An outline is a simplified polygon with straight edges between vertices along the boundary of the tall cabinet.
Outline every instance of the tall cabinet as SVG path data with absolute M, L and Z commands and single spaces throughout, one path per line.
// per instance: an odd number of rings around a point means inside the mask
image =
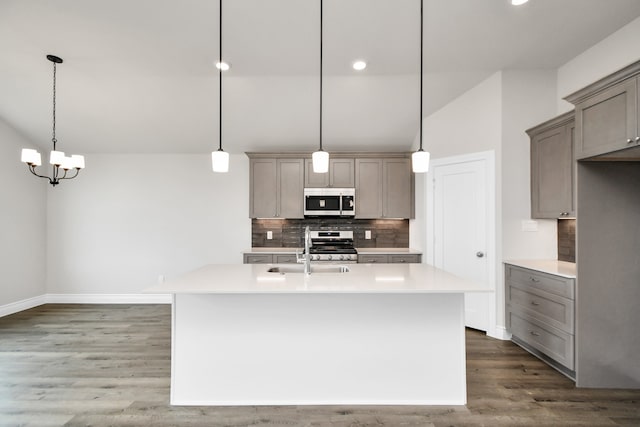
M 577 241 L 576 346 L 576 383 L 581 387 L 618 388 L 640 388 L 640 342 L 638 328 L 640 321 L 640 264 L 639 259 L 640 243 L 640 140 L 638 95 L 640 65 L 639 61 L 567 97 L 576 107 L 576 144 L 578 202 Z

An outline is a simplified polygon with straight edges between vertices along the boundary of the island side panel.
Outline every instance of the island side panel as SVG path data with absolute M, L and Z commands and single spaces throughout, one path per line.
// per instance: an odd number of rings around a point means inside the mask
M 383 404 L 460 405 L 466 404 L 466 386 L 463 294 L 177 294 L 174 303 L 174 317 L 171 403 L 175 405 L 252 405 Z

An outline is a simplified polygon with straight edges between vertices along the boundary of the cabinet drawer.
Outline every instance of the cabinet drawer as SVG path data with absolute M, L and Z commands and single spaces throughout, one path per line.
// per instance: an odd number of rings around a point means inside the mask
M 358 263 L 388 263 L 389 259 L 388 255 L 384 254 L 376 254 L 374 255 L 358 255 Z
M 419 263 L 421 262 L 420 255 L 414 254 L 393 254 L 388 256 L 389 258 L 389 262 L 392 263 Z
M 272 254 L 244 254 L 243 257 L 243 264 L 247 264 L 273 263 L 273 258 Z
M 273 262 L 276 263 L 297 263 L 297 259 L 295 254 L 274 254 L 273 257 Z
M 507 293 L 507 303 L 513 312 L 526 314 L 534 318 L 571 334 L 574 334 L 574 301 L 567 298 L 552 294 L 542 291 L 531 289 L 526 286 L 508 282 Z
M 507 315 L 511 333 L 520 340 L 548 356 L 564 366 L 572 370 L 574 369 L 574 336 L 558 329 L 535 320 L 525 315 L 519 315 L 509 310 Z
M 568 298 L 574 300 L 574 279 L 557 276 L 544 273 L 537 271 L 510 265 L 506 265 L 505 280 L 527 286 L 534 289 L 537 289 Z

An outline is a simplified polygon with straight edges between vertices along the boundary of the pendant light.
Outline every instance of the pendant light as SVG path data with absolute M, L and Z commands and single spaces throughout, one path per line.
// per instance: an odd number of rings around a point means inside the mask
M 329 153 L 322 149 L 322 91 L 323 51 L 322 49 L 323 45 L 323 0 L 320 0 L 320 88 L 319 129 L 319 150 L 312 154 L 313 172 L 316 173 L 327 173 L 329 166 Z
M 63 151 L 57 151 L 56 126 L 56 65 L 63 62 L 62 58 L 52 55 L 47 55 L 46 58 L 53 63 L 53 114 L 52 137 L 53 149 L 50 153 L 50 158 L 49 162 L 52 166 L 52 172 L 51 176 L 41 175 L 36 172 L 36 167 L 41 166 L 42 162 L 40 153 L 33 149 L 22 149 L 21 156 L 21 161 L 27 164 L 30 172 L 37 177 L 48 179 L 50 184 L 55 187 L 64 179 L 74 179 L 78 174 L 80 169 L 85 168 L 84 156 L 80 155 L 74 155 L 67 157 Z M 68 176 L 67 175 L 71 169 L 75 169 L 75 174 Z
M 423 150 L 423 114 L 422 110 L 423 82 L 423 0 L 421 0 L 420 9 L 420 118 L 419 122 L 420 126 L 419 131 L 419 150 L 412 154 L 412 168 L 414 173 L 423 173 L 428 172 L 430 156 L 429 152 Z
M 222 0 L 219 0 L 219 59 L 218 64 L 222 65 L 218 67 L 219 73 L 219 149 L 212 152 L 212 168 L 214 172 L 226 173 L 229 169 L 229 154 L 222 150 L 222 125 L 223 127 L 222 118 L 222 81 L 223 65 L 222 56 Z

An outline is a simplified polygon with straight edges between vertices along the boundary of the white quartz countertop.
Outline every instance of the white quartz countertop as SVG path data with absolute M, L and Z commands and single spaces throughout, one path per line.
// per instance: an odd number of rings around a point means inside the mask
M 357 248 L 358 255 L 359 254 L 365 255 L 382 254 L 422 254 L 422 251 L 417 250 L 410 248 Z
M 343 273 L 331 273 L 323 272 L 306 275 L 302 273 L 272 273 L 267 270 L 273 267 L 288 268 L 302 268 L 302 265 L 282 264 L 230 264 L 226 265 L 208 265 L 179 277 L 146 289 L 144 293 L 199 294 L 248 294 L 299 293 L 455 293 L 492 291 L 487 286 L 457 277 L 442 270 L 426 264 L 348 264 L 349 272 Z
M 555 260 L 508 260 L 503 263 L 539 271 L 545 273 L 556 275 L 569 278 L 576 278 L 576 264 L 568 262 Z

